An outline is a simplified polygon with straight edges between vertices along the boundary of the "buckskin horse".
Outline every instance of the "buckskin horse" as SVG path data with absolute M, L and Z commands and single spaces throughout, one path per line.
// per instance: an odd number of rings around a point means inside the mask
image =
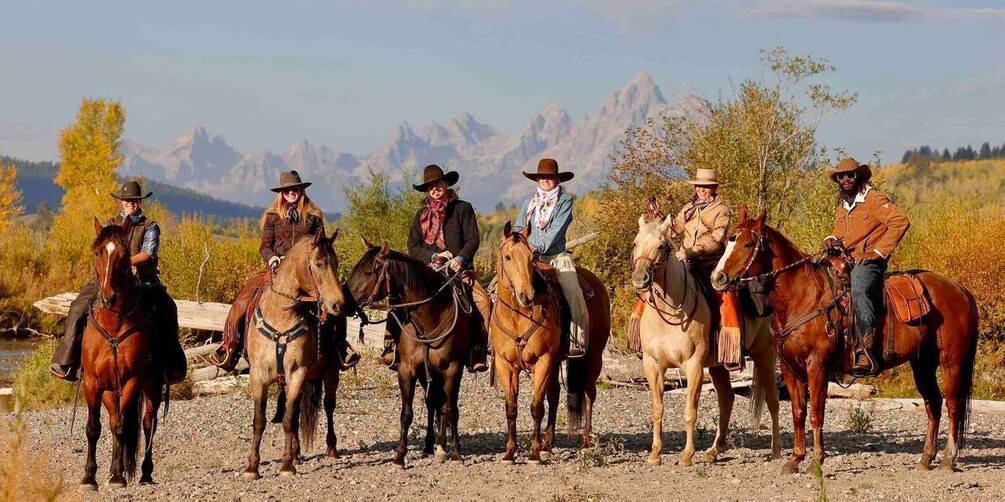
M 404 467 L 409 429 L 413 418 L 413 404 L 416 381 L 425 389 L 425 402 L 427 409 L 427 431 L 423 456 L 434 454 L 434 441 L 436 448 L 434 458 L 438 461 L 462 462 L 457 428 L 459 411 L 458 398 L 464 366 L 469 357 L 470 331 L 479 319 L 473 315 L 473 307 L 459 288 L 461 275 L 449 272 L 445 275 L 408 256 L 390 249 L 387 245 L 375 246 L 362 239 L 368 249 L 353 269 L 348 280 L 348 287 L 361 309 L 388 298 L 388 322 L 396 323 L 401 332 L 398 348 L 398 381 L 401 394 L 400 439 L 393 462 Z M 434 434 L 434 422 L 439 432 Z
M 560 392 L 559 371 L 567 352 L 561 335 L 569 322 L 563 316 L 558 282 L 546 276 L 555 272 L 537 261 L 534 252 L 527 242 L 527 229 L 522 233 L 513 233 L 511 224 L 507 222 L 497 256 L 498 302 L 492 313 L 490 329 L 495 371 L 505 390 L 508 441 L 501 462 L 513 464 L 517 441 L 516 424 L 520 375 L 525 370 L 533 376 L 533 396 L 530 408 L 534 423 L 533 440 L 528 463 L 536 464 L 543 460 L 542 453 L 551 453 L 555 436 L 556 414 Z M 602 369 L 602 354 L 610 335 L 610 300 L 606 289 L 598 278 L 588 270 L 579 267 L 576 271 L 594 293 L 587 300 L 589 323 L 587 351 L 583 356 L 568 360 L 566 365 L 567 419 L 570 434 L 581 430 L 583 447 L 590 447 L 592 428 L 592 412 L 597 390 L 596 383 Z M 544 399 L 548 400 L 548 421 L 543 441 L 541 435 L 541 423 L 544 416 Z
M 95 218 L 94 225 L 96 236 L 91 248 L 97 258 L 95 267 L 98 295 L 89 308 L 81 345 L 82 381 L 88 412 L 86 431 L 88 446 L 84 477 L 79 485 L 82 491 L 96 490 L 96 447 L 101 431 L 100 409 L 103 404 L 109 417 L 109 428 L 112 434 L 112 454 L 108 487 L 125 488 L 127 479 L 131 481 L 135 474 L 141 419 L 146 443 L 140 484 L 153 483 L 152 445 L 161 399 L 162 374 L 150 364 L 153 330 L 148 310 L 141 306 L 142 290 L 131 271 L 128 241 L 131 223 L 128 218 L 123 225 L 104 226 Z
M 816 265 L 817 257 L 803 253 L 778 231 L 765 224 L 764 211 L 755 219 L 747 219 L 745 210 L 728 241 L 726 251 L 713 274 L 713 283 L 719 290 L 754 278 L 774 281 L 768 295 L 774 309 L 772 325 L 784 377 L 792 402 L 795 441 L 791 459 L 783 466 L 782 473 L 795 473 L 806 454 L 805 425 L 808 391 L 814 442 L 814 460 L 819 463 L 824 460 L 823 426 L 828 374 L 842 370 L 842 349 L 838 332 L 842 323 L 842 296 L 836 292 L 830 270 Z M 881 317 L 877 332 L 876 347 L 886 347 L 878 361 L 881 371 L 910 361 L 917 388 L 925 402 L 928 424 L 922 455 L 916 466 L 920 471 L 929 469 L 936 455 L 944 391 L 949 415 L 949 436 L 939 467 L 952 471 L 959 450 L 965 446 L 978 333 L 978 317 L 975 299 L 963 286 L 942 275 L 928 271 L 911 271 L 923 285 L 932 310 L 920 323 L 904 324 L 892 311 Z M 937 367 L 941 373 L 944 387 L 940 393 L 936 375 Z
M 333 426 L 333 414 L 339 378 L 339 365 L 331 359 L 338 357 L 330 341 L 332 316 L 339 315 L 345 300 L 338 276 L 338 258 L 332 245 L 338 234 L 337 229 L 329 239 L 322 230 L 312 236 L 301 238 L 290 250 L 269 282 L 264 286 L 246 332 L 247 353 L 250 365 L 249 386 L 254 402 L 253 436 L 249 464 L 242 477 L 247 480 L 259 479 L 260 445 L 265 427 L 269 388 L 275 381 L 287 398 L 279 402 L 286 407 L 277 411 L 277 416 L 281 416 L 285 435 L 285 443 L 280 475 L 296 475 L 295 463 L 300 459 L 302 431 L 304 447 L 310 448 L 314 439 L 323 385 L 324 389 L 324 406 L 328 423 L 326 457 L 337 458 L 337 440 Z
M 703 368 L 707 367 L 718 398 L 719 415 L 717 431 L 712 447 L 703 454 L 705 462 L 713 462 L 719 454 L 726 450 L 729 424 L 734 398 L 728 371 L 724 366 L 714 364 L 715 354 L 710 350 L 711 308 L 700 288 L 682 262 L 675 256 L 667 239 L 666 225 L 659 220 L 648 222 L 640 215 L 638 233 L 634 240 L 632 255 L 632 285 L 647 303 L 640 322 L 644 372 L 650 387 L 653 423 L 653 441 L 648 463 L 661 464 L 665 372 L 670 367 L 682 368 L 687 376 L 687 391 L 684 414 L 686 442 L 680 461 L 681 466 L 690 466 L 695 452 L 694 433 L 703 378 Z M 752 429 L 758 430 L 762 406 L 766 401 L 771 417 L 771 458 L 781 458 L 778 417 L 779 401 L 775 377 L 776 353 L 766 319 L 757 318 L 744 313 L 742 319 L 746 349 L 754 364 L 752 395 L 753 418 Z

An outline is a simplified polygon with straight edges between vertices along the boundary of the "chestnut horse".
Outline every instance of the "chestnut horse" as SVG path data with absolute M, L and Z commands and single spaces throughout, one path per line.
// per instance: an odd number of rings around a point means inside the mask
M 389 323 L 395 323 L 401 332 L 398 347 L 398 381 L 401 394 L 400 435 L 394 463 L 404 467 L 409 430 L 413 417 L 413 404 L 416 381 L 425 389 L 425 402 L 427 409 L 427 426 L 423 457 L 434 453 L 434 439 L 436 443 L 435 460 L 462 462 L 457 428 L 459 413 L 458 400 L 461 381 L 470 351 L 470 333 L 481 320 L 473 316 L 472 304 L 457 287 L 460 283 L 460 274 L 443 275 L 426 264 L 388 248 L 387 244 L 377 247 L 362 239 L 368 249 L 353 269 L 347 282 L 350 292 L 361 308 L 389 298 Z M 434 422 L 439 432 L 434 435 Z
M 249 371 L 249 388 L 254 400 L 253 436 L 249 464 L 241 476 L 247 480 L 259 479 L 260 445 L 265 427 L 269 388 L 274 381 L 280 386 L 280 405 L 286 408 L 277 410 L 277 417 L 281 417 L 285 434 L 285 443 L 280 475 L 294 475 L 301 450 L 301 432 L 304 433 L 304 446 L 309 449 L 313 441 L 321 398 L 322 384 L 324 388 L 324 406 L 328 424 L 326 457 L 337 458 L 336 436 L 333 427 L 333 414 L 339 378 L 339 365 L 334 350 L 323 337 L 330 336 L 331 316 L 339 315 L 345 300 L 338 276 L 338 258 L 332 245 L 338 234 L 337 229 L 329 239 L 322 230 L 297 241 L 281 263 L 271 281 L 264 286 L 258 306 L 249 321 L 246 337 Z
M 728 241 L 726 251 L 713 274 L 713 283 L 719 290 L 752 278 L 774 280 L 768 295 L 774 309 L 773 324 L 784 379 L 791 397 L 795 441 L 792 457 L 783 467 L 783 473 L 794 473 L 806 455 L 805 425 L 808 390 L 814 441 L 814 458 L 818 463 L 824 460 L 823 426 L 828 374 L 842 370 L 842 349 L 832 328 L 835 321 L 840 324 L 839 302 L 828 269 L 817 266 L 813 257 L 804 254 L 778 231 L 765 224 L 763 211 L 756 219 L 747 219 L 745 210 Z M 923 452 L 916 469 L 928 470 L 936 454 L 944 391 L 949 415 L 949 437 L 939 467 L 952 471 L 958 452 L 964 445 L 968 420 L 978 334 L 978 317 L 975 299 L 963 286 L 942 275 L 928 271 L 915 271 L 916 276 L 924 285 L 932 310 L 920 323 L 904 324 L 891 312 L 881 319 L 877 331 L 876 347 L 888 347 L 878 360 L 881 371 L 910 361 L 916 385 L 926 405 L 928 425 Z M 940 393 L 936 373 L 937 367 L 941 373 L 944 387 Z
M 95 218 L 94 227 L 97 236 L 91 247 L 96 257 L 97 298 L 89 307 L 81 348 L 82 381 L 88 412 L 86 431 L 88 446 L 84 477 L 80 483 L 81 490 L 88 491 L 96 490 L 96 446 L 101 430 L 100 408 L 103 403 L 109 418 L 109 428 L 112 434 L 112 450 L 109 487 L 120 488 L 134 477 L 138 451 L 140 421 L 143 427 L 146 445 L 140 482 L 144 484 L 153 482 L 152 444 L 161 398 L 162 375 L 153 369 L 150 363 L 153 329 L 148 309 L 141 307 L 142 290 L 131 271 L 128 237 L 132 225 L 128 218 L 123 225 L 104 226 Z
M 728 428 L 734 400 L 728 369 L 721 365 L 715 365 L 710 342 L 711 308 L 700 287 L 685 266 L 675 255 L 668 241 L 666 226 L 672 220 L 648 222 L 640 215 L 638 233 L 634 241 L 632 255 L 632 284 L 639 293 L 650 299 L 640 321 L 644 373 L 650 386 L 653 423 L 653 440 L 649 464 L 660 464 L 662 447 L 663 396 L 666 370 L 671 367 L 682 368 L 687 376 L 687 391 L 684 414 L 686 442 L 679 465 L 690 466 L 695 452 L 694 434 L 703 379 L 703 368 L 707 367 L 717 395 L 719 411 L 717 432 L 711 448 L 704 453 L 704 460 L 711 463 L 727 448 Z M 754 364 L 751 406 L 754 430 L 759 429 L 762 404 L 767 403 L 771 418 L 771 458 L 781 458 L 778 415 L 779 407 L 778 391 L 775 380 L 776 353 L 767 320 L 744 314 L 742 319 L 744 330 L 744 345 Z
M 552 285 L 543 276 L 533 251 L 527 242 L 527 229 L 522 233 L 513 233 L 511 224 L 507 222 L 497 256 L 498 303 L 493 310 L 490 326 L 495 371 L 505 390 L 508 441 L 502 462 L 513 464 L 517 441 L 516 424 L 520 375 L 525 370 L 533 376 L 533 396 L 530 408 L 534 422 L 533 441 L 528 463 L 541 463 L 543 452 L 550 454 L 555 436 L 556 415 L 560 390 L 559 373 L 562 361 L 566 360 L 566 350 L 562 342 L 563 318 L 557 281 Z M 592 414 L 602 362 L 602 354 L 610 336 L 610 301 L 607 290 L 598 278 L 588 270 L 577 267 L 577 272 L 593 291 L 593 297 L 587 299 L 589 322 L 587 351 L 583 356 L 568 360 L 566 365 L 567 417 L 569 433 L 581 430 L 583 447 L 590 447 L 592 428 Z M 544 401 L 547 396 L 549 412 L 545 437 L 541 438 L 541 423 L 544 416 Z

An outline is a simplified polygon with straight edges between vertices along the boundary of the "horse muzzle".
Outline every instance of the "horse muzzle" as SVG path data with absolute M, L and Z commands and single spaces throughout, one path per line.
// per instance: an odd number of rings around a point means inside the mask
M 525 294 L 521 292 L 516 294 L 516 299 L 518 304 L 523 308 L 531 308 L 533 305 L 533 298 L 529 297 Z
M 724 291 L 730 284 L 730 280 L 729 276 L 723 270 L 714 271 L 711 277 L 711 283 L 714 289 L 718 291 Z

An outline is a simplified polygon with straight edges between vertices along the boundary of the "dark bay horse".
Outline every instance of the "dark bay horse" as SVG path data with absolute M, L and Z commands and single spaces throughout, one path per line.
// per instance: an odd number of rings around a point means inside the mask
M 132 224 L 128 218 L 124 224 L 103 227 L 96 218 L 93 225 L 97 236 L 91 247 L 96 259 L 95 267 L 98 295 L 89 309 L 81 346 L 82 382 L 88 413 L 86 432 L 88 447 L 85 474 L 80 484 L 81 491 L 96 490 L 96 446 L 101 430 L 100 410 L 103 403 L 109 418 L 109 427 L 112 434 L 112 450 L 109 487 L 121 488 L 134 477 L 139 443 L 139 431 L 141 419 L 147 447 L 144 456 L 140 483 L 153 483 L 152 443 L 157 423 L 156 415 L 161 403 L 162 375 L 150 364 L 153 330 L 148 310 L 141 306 L 142 290 L 131 271 L 128 237 Z
M 278 267 L 273 278 L 264 288 L 257 308 L 250 318 L 246 336 L 248 359 L 250 364 L 249 385 L 255 404 L 252 445 L 248 466 L 242 475 L 245 480 L 259 479 L 260 445 L 265 427 L 269 388 L 275 381 L 281 388 L 280 408 L 276 417 L 281 417 L 285 434 L 285 443 L 280 475 L 296 475 L 295 463 L 299 462 L 302 432 L 305 447 L 309 449 L 313 441 L 321 399 L 322 384 L 324 388 L 324 404 L 328 425 L 326 440 L 328 448 L 326 457 L 337 458 L 336 437 L 333 427 L 333 415 L 339 378 L 339 365 L 333 347 L 325 347 L 329 342 L 331 316 L 339 315 L 345 300 L 338 276 L 338 258 L 332 245 L 338 234 L 337 229 L 329 239 L 322 230 L 312 236 L 306 236 L 297 241 Z
M 814 258 L 803 253 L 779 232 L 764 223 L 764 212 L 754 219 L 747 219 L 744 211 L 728 242 L 725 254 L 713 274 L 713 284 L 721 289 L 753 277 L 774 280 L 768 295 L 774 309 L 772 324 L 783 374 L 792 402 L 795 441 L 792 458 L 783 466 L 783 473 L 794 473 L 806 455 L 805 425 L 808 390 L 814 441 L 814 459 L 820 463 L 824 460 L 823 425 L 828 375 L 841 369 L 842 353 L 830 323 L 841 321 L 836 306 L 839 302 L 834 292 L 828 269 L 815 265 Z M 964 445 L 968 420 L 978 333 L 978 318 L 975 300 L 963 286 L 942 275 L 928 271 L 914 271 L 923 284 L 932 308 L 920 324 L 905 325 L 891 312 L 881 319 L 877 332 L 877 346 L 889 349 L 878 361 L 883 371 L 910 361 L 916 385 L 926 405 L 928 425 L 923 452 L 916 469 L 927 470 L 935 459 L 944 393 L 949 416 L 949 436 L 940 465 L 944 469 L 952 470 L 958 452 Z M 940 370 L 943 382 L 941 393 L 937 382 L 936 369 Z
M 527 242 L 527 233 L 515 233 L 507 221 L 497 257 L 498 303 L 493 310 L 490 326 L 495 371 L 505 390 L 508 441 L 502 463 L 514 463 L 517 440 L 516 424 L 520 375 L 525 370 L 533 377 L 533 396 L 530 408 L 534 424 L 532 448 L 528 460 L 529 464 L 542 462 L 542 452 L 550 454 L 555 436 L 556 415 L 560 391 L 559 372 L 567 354 L 562 342 L 563 320 L 557 281 L 552 286 L 542 278 L 534 252 Z M 592 428 L 592 413 L 597 391 L 596 383 L 602 369 L 602 354 L 610 335 L 610 301 L 606 288 L 591 271 L 577 267 L 577 272 L 593 291 L 593 296 L 587 299 L 589 322 L 587 352 L 581 357 L 568 360 L 566 365 L 567 407 L 568 428 L 571 433 L 582 432 L 582 446 L 590 447 Z M 541 433 L 545 397 L 548 401 L 548 420 L 543 440 Z
M 353 269 L 348 280 L 348 287 L 361 308 L 389 299 L 389 322 L 402 329 L 398 348 L 398 380 L 401 394 L 400 437 L 393 463 L 404 466 L 409 429 L 413 418 L 413 403 L 416 381 L 426 390 L 427 430 L 423 455 L 433 454 L 436 442 L 435 459 L 462 462 L 457 428 L 459 411 L 458 398 L 464 366 L 469 356 L 470 332 L 480 320 L 473 316 L 472 306 L 453 285 L 460 283 L 458 276 L 450 272 L 446 276 L 432 269 L 429 265 L 383 246 L 374 246 L 364 239 L 364 245 L 369 248 Z M 439 432 L 434 434 L 434 422 Z M 448 432 L 450 445 L 447 450 Z

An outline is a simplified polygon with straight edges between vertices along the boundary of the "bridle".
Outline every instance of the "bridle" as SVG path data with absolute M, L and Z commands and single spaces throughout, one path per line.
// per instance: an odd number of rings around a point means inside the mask
M 755 237 L 755 247 L 742 271 L 736 276 L 730 279 L 725 285 L 735 287 L 742 283 L 754 281 L 764 282 L 766 278 L 769 286 L 773 283 L 773 279 L 782 274 L 801 267 L 807 263 L 814 262 L 819 258 L 820 253 L 805 256 L 805 257 L 781 268 L 752 276 L 747 275 L 750 269 L 753 265 L 758 255 L 764 248 L 764 244 L 766 240 L 762 228 L 755 231 L 751 230 Z
M 536 294 L 531 299 L 531 307 L 513 306 L 498 294 L 498 302 L 508 311 L 531 323 L 521 334 L 497 321 L 496 309 L 492 310 L 490 322 L 490 326 L 496 326 L 517 345 L 517 354 L 520 363 L 521 369 L 530 372 L 530 367 L 523 358 L 523 349 L 528 345 L 529 341 L 544 325 L 547 318 L 548 310 L 545 305 L 536 303 Z M 511 291 L 515 291 L 513 280 L 507 272 L 502 260 L 498 260 L 497 275 L 507 282 Z M 529 243 L 519 237 L 514 239 L 504 238 L 498 249 L 499 256 L 503 257 L 504 247 L 508 244 L 521 244 L 530 249 Z M 543 280 L 547 289 L 546 296 L 556 302 L 558 297 L 553 293 L 547 280 Z M 532 264 L 533 275 L 542 273 Z M 530 314 L 524 313 L 525 309 L 530 309 Z M 535 310 L 539 315 L 535 317 Z
M 686 314 L 684 307 L 687 302 L 689 288 L 689 273 L 684 264 L 680 262 L 684 279 L 683 293 L 679 304 L 675 305 L 668 300 L 666 293 L 658 294 L 652 289 L 652 284 L 656 281 L 654 272 L 667 263 L 669 255 L 669 242 L 661 235 L 660 253 L 656 259 L 645 256 L 641 256 L 632 260 L 632 270 L 636 269 L 639 263 L 645 261 L 649 262 L 646 272 L 645 280 L 651 284 L 645 299 L 642 293 L 636 290 L 637 298 L 653 309 L 664 323 L 671 326 L 686 326 L 693 317 L 699 302 L 698 294 L 692 295 L 694 299 Z M 664 306 L 671 311 L 665 310 L 657 304 L 657 300 Z M 673 318 L 680 318 L 679 322 Z

